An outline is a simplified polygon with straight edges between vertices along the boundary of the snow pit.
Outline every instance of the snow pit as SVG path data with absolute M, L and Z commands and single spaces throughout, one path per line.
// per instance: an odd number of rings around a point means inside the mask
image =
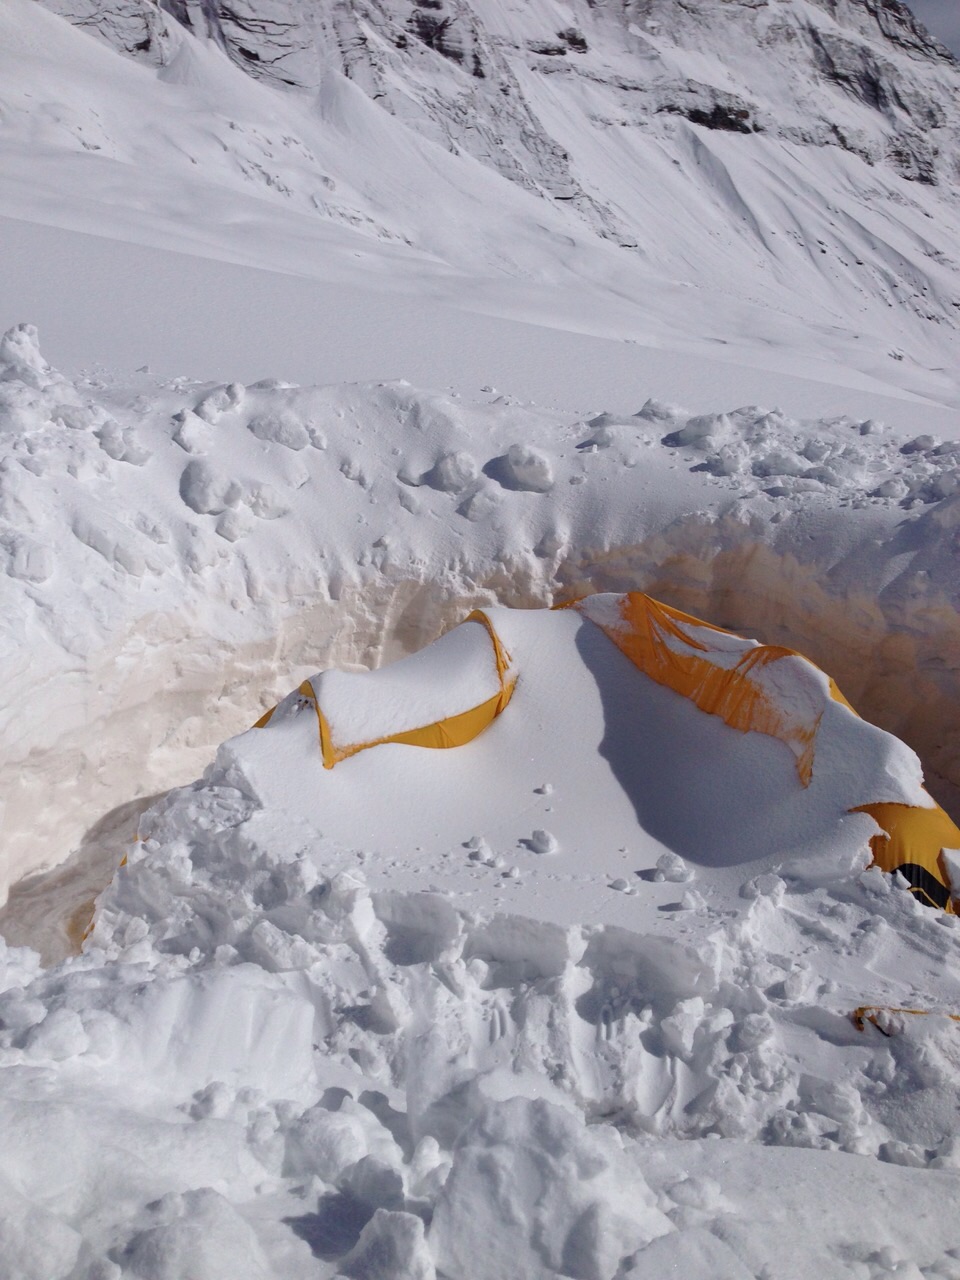
M 72 383 L 49 368 L 28 325 L 10 332 L 3 344 L 0 558 L 10 607 L 4 608 L 2 642 L 7 689 L 0 760 L 4 883 L 43 914 L 43 883 L 23 879 L 75 855 L 75 867 L 104 850 L 99 832 L 138 800 L 198 775 L 220 741 L 251 723 L 298 680 L 324 667 L 367 669 L 421 648 L 478 605 L 541 606 L 596 590 L 640 589 L 709 620 L 802 651 L 833 675 L 857 709 L 919 750 L 933 795 L 955 809 L 960 794 L 960 626 L 952 584 L 960 497 L 938 497 L 957 464 L 948 446 L 933 439 L 908 443 L 853 418 L 799 424 L 781 414 L 745 408 L 717 416 L 687 449 L 666 442 L 690 421 L 682 408 L 645 404 L 634 418 L 604 415 L 599 425 L 561 414 L 499 403 L 472 406 L 404 385 L 300 389 L 266 381 L 255 387 L 173 384 L 146 375 L 113 384 L 101 376 Z M 553 487 L 547 494 L 517 488 L 493 463 L 538 450 L 550 465 Z M 806 466 L 829 466 L 834 485 L 791 474 L 753 476 L 753 459 L 806 459 Z M 51 931 L 68 947 L 69 918 L 103 881 L 74 880 Z M 712 454 L 719 419 L 736 444 L 734 475 L 719 477 L 701 466 Z M 210 432 L 207 454 L 190 458 L 175 436 L 190 413 Z M 397 470 L 422 478 L 436 468 L 463 489 L 397 483 Z M 906 486 L 905 497 L 875 496 L 876 480 L 884 475 Z M 269 437 L 304 429 L 315 447 L 298 449 Z M 339 464 L 349 455 L 367 484 L 346 483 Z M 604 430 L 604 448 L 577 448 Z M 119 459 L 102 441 L 125 441 Z
M 529 410 L 466 406 L 404 387 L 223 390 L 143 381 L 137 388 L 59 382 L 27 342 L 38 389 L 9 376 L 3 388 L 2 520 L 52 555 L 48 582 L 6 576 L 3 648 L 10 661 L 2 776 L 10 878 L 79 849 L 49 880 L 17 885 L 3 923 L 56 958 L 74 949 L 93 891 L 110 878 L 83 953 L 44 970 L 35 951 L 0 944 L 0 1213 L 7 1264 L 44 1280 L 133 1275 L 333 1277 L 386 1274 L 613 1278 L 681 1263 L 692 1280 L 734 1275 L 870 1277 L 913 1266 L 932 1278 L 956 1275 L 959 1172 L 956 1024 L 935 1016 L 857 1031 L 848 1015 L 860 1004 L 960 1008 L 960 932 L 868 864 L 871 818 L 846 813 L 854 799 L 917 797 L 918 763 L 888 738 L 831 709 L 826 765 L 804 791 L 787 747 L 676 706 L 669 690 L 624 683 L 629 660 L 577 613 L 516 612 L 503 632 L 519 677 L 512 704 L 479 739 L 450 752 L 380 745 L 323 770 L 312 708 L 213 748 L 320 667 L 373 668 L 421 648 L 478 604 L 543 605 L 589 588 L 639 586 L 722 624 L 755 616 L 763 640 L 791 643 L 831 668 L 855 706 L 915 722 L 943 776 L 957 778 L 947 712 L 958 701 L 957 619 L 946 593 L 955 501 L 868 500 L 855 516 L 805 489 L 774 497 L 700 470 L 677 471 L 664 420 L 625 419 L 595 453 L 576 451 L 587 424 Z M 520 418 L 553 468 L 554 489 L 538 495 L 478 474 L 475 493 L 500 493 L 487 523 L 463 516 L 464 493 L 420 485 L 416 517 L 400 499 L 395 447 L 418 476 L 479 437 L 504 458 Z M 271 485 L 291 514 L 253 523 L 231 544 L 180 496 L 181 475 L 195 460 L 241 486 Z M 328 448 L 296 450 L 236 427 L 271 412 L 322 428 Z M 190 459 L 175 438 L 178 412 L 223 400 L 206 456 Z M 109 456 L 94 433 L 109 416 L 152 454 L 141 467 Z M 846 423 L 781 431 L 847 441 Z M 348 446 L 368 484 L 351 483 L 339 470 Z M 860 431 L 895 468 L 899 444 Z M 142 556 L 139 578 L 110 549 L 123 544 Z M 524 846 L 534 832 L 557 841 L 549 857 Z M 76 538 L 79 516 L 104 539 Z M 11 566 L 20 544 L 0 533 Z

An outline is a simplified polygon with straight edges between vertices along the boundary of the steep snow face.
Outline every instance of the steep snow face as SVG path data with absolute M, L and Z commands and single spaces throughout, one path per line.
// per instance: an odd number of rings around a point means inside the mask
M 110 37 L 141 61 L 120 56 L 26 0 L 10 0 L 2 14 L 0 97 L 5 114 L 0 213 L 328 280 L 351 280 L 443 297 L 456 305 L 664 347 L 785 368 L 801 354 L 816 356 L 825 378 L 844 367 L 955 405 L 960 287 L 957 140 L 960 67 L 898 7 L 801 3 L 611 6 L 529 4 L 440 7 L 391 3 L 257 9 L 258 22 L 237 36 L 238 7 L 175 6 L 176 17 L 153 6 L 69 9 L 84 30 Z M 289 57 L 268 44 L 289 26 Z
M 583 111 L 581 82 L 628 113 L 629 123 L 657 130 L 657 116 L 681 116 L 707 128 L 744 133 L 765 132 L 796 142 L 845 146 L 876 162 L 886 158 L 905 178 L 936 182 L 939 146 L 922 135 L 936 129 L 947 150 L 942 165 L 955 180 L 956 114 L 951 98 L 952 55 L 924 29 L 903 4 L 880 0 L 830 0 L 687 4 L 674 0 L 623 0 L 599 7 L 584 0 L 492 4 L 473 0 L 358 0 L 352 4 L 305 4 L 300 0 L 220 5 L 213 0 L 124 0 L 108 9 L 85 0 L 49 0 L 48 7 L 109 40 L 116 48 L 162 65 L 176 44 L 167 15 L 187 30 L 218 43 L 241 68 L 266 81 L 316 90 L 330 64 L 338 67 L 400 118 L 428 126 L 452 148 L 462 147 L 516 181 L 573 197 L 567 154 L 555 143 L 528 95 L 536 81 L 558 76 L 575 115 Z M 595 111 L 589 117 L 598 130 L 627 123 Z

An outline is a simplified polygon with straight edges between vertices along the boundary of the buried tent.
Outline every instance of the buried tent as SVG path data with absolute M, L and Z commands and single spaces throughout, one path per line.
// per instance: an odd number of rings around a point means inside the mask
M 809 788 L 817 767 L 818 732 L 830 704 L 857 718 L 833 681 L 808 660 L 785 647 L 761 645 L 670 608 L 641 593 L 590 595 L 565 607 L 600 629 L 643 675 L 739 732 L 764 734 L 783 743 L 793 754 L 798 787 Z M 309 680 L 257 723 L 262 728 L 309 704 L 316 712 L 323 765 L 328 769 L 370 747 L 392 743 L 437 748 L 462 747 L 477 737 L 505 710 L 522 675 L 497 629 L 513 610 L 475 610 L 466 621 L 418 654 L 372 673 L 325 672 Z M 879 776 L 876 794 L 849 805 L 849 812 L 870 814 L 878 829 L 870 841 L 875 864 L 887 872 L 900 871 L 920 902 L 954 911 L 945 853 L 960 848 L 960 830 L 923 790 L 909 804 Z

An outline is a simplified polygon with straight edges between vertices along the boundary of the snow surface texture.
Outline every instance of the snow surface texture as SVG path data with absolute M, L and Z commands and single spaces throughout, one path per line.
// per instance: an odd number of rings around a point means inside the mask
M 857 1033 L 847 1015 L 861 1001 L 957 1010 L 956 927 L 865 866 L 870 823 L 860 814 L 800 849 L 756 822 L 746 848 L 706 816 L 714 777 L 695 775 L 700 807 L 669 800 L 655 735 L 639 741 L 651 778 L 643 839 L 602 753 L 596 689 L 574 732 L 543 734 L 526 753 L 563 748 L 536 776 L 515 769 L 510 809 L 490 814 L 488 793 L 459 779 L 440 809 L 471 808 L 469 828 L 433 830 L 415 793 L 311 813 L 303 753 L 279 783 L 267 732 L 228 744 L 199 784 L 149 799 L 202 771 L 220 742 L 321 666 L 367 667 L 420 648 L 475 604 L 543 605 L 586 589 L 643 587 L 690 611 L 811 653 L 861 709 L 919 746 L 939 795 L 957 781 L 958 628 L 957 333 L 956 66 L 889 2 L 655 5 L 384 3 L 257 7 L 192 2 L 71 6 L 81 31 L 28 0 L 0 5 L 0 236 L 36 246 L 0 280 L 3 326 L 42 313 L 60 327 L 56 347 L 110 363 L 129 327 L 150 363 L 167 314 L 187 335 L 165 376 L 54 373 L 22 328 L 2 351 L 3 839 L 9 877 L 77 853 L 47 879 L 18 885 L 2 928 L 57 957 L 77 948 L 94 896 L 127 851 L 85 954 L 42 972 L 36 952 L 0 945 L 0 1265 L 19 1280 L 549 1277 L 957 1277 L 957 1027 L 944 1018 L 893 1017 Z M 258 377 L 344 381 L 372 331 L 388 334 L 417 316 L 424 386 L 446 386 L 431 349 L 508 334 L 515 368 L 563 350 L 570 411 L 545 412 L 491 392 L 479 405 L 397 383 L 302 389 Z M 637 377 L 611 415 L 584 414 L 603 341 L 634 342 L 686 411 Z M 832 410 L 746 409 L 765 385 L 840 387 Z M 315 331 L 288 303 L 314 285 L 336 323 Z M 383 759 L 378 747 L 326 775 L 333 796 Z M 593 754 L 580 763 L 608 800 L 591 812 L 570 746 L 589 732 Z M 756 742 L 742 739 L 729 759 L 792 780 Z M 684 747 L 684 726 L 653 699 L 646 718 Z M 728 397 L 712 385 L 723 360 L 751 390 Z M 898 432 L 880 430 L 879 393 L 895 408 Z M 386 356 L 363 349 L 364 368 L 382 380 Z M 263 332 L 279 355 L 272 367 L 249 335 Z M 358 845 L 359 814 L 380 834 Z
M 831 673 L 857 708 L 919 749 L 935 794 L 952 803 L 960 777 L 960 652 L 956 560 L 960 521 L 960 445 L 923 437 L 905 441 L 872 419 L 799 422 L 756 408 L 691 417 L 678 407 L 648 402 L 633 416 L 584 419 L 517 406 L 501 395 L 475 406 L 399 384 L 302 389 L 265 382 L 251 387 L 167 383 L 147 375 L 119 383 L 96 377 L 72 382 L 47 367 L 30 326 L 14 329 L 0 342 L 0 536 L 4 573 L 3 661 L 8 680 L 0 770 L 6 883 L 63 860 L 94 827 L 86 852 L 102 846 L 106 829 L 135 820 L 137 801 L 201 771 L 219 741 L 245 726 L 319 665 L 368 667 L 421 647 L 474 604 L 543 605 L 598 589 L 643 589 L 695 614 L 798 648 Z M 85 910 L 92 894 L 83 882 L 74 905 Z
M 323 771 L 312 708 L 227 743 L 201 781 L 171 793 L 141 819 L 139 842 L 103 897 L 85 955 L 40 972 L 34 952 L 0 946 L 0 1216 L 4 1264 L 18 1280 L 203 1280 L 355 1277 L 359 1280 L 610 1280 L 678 1273 L 695 1280 L 917 1277 L 947 1280 L 960 1274 L 958 1030 L 946 1017 L 888 1016 L 858 1032 L 847 1015 L 860 1002 L 957 1007 L 960 930 L 867 864 L 871 820 L 842 810 L 861 787 L 916 799 L 919 767 L 908 750 L 833 703 L 818 735 L 821 767 L 805 792 L 782 742 L 737 732 L 642 677 L 597 628 L 574 613 L 494 611 L 493 621 L 517 664 L 517 694 L 486 735 L 448 753 L 381 745 Z M 677 768 L 702 805 L 672 810 L 696 840 L 689 857 L 666 850 L 624 805 L 625 769 L 656 798 Z M 760 802 L 763 789 L 792 811 L 792 849 L 761 821 L 753 828 L 766 850 L 736 840 L 748 827 L 723 804 L 730 793 Z M 561 836 L 555 848 L 516 837 L 542 816 Z M 412 842 L 455 819 L 465 839 Z M 390 842 L 339 837 L 370 820 Z M 615 733 L 605 697 L 624 714 Z
M 82 28 L 72 27 L 30 0 L 8 0 L 0 14 L 1 213 L 18 218 L 342 284 L 443 300 L 461 309 L 855 385 L 909 391 L 956 408 L 960 279 L 957 187 L 959 67 L 896 5 L 806 3 L 601 6 L 550 3 L 409 5 L 398 0 L 348 5 L 275 3 L 262 23 L 244 22 L 245 6 L 170 4 L 183 22 L 140 0 L 62 6 Z M 88 305 L 110 307 L 109 288 L 101 281 Z M 230 329 L 249 326 L 249 316 L 223 315 Z M 142 59 L 122 57 L 89 30 Z

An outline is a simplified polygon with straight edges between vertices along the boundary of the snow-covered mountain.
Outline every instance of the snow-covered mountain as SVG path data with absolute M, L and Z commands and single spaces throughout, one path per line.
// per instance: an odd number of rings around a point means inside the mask
M 960 295 L 960 65 L 900 4 L 876 0 L 773 0 L 769 3 L 466 3 L 460 0 L 245 4 L 51 1 L 47 6 L 124 54 L 126 70 L 26 13 L 29 0 L 12 0 L 5 17 L 9 69 L 1 86 L 9 179 L 0 212 L 320 277 L 359 267 L 342 234 L 354 230 L 393 280 L 412 277 L 481 310 L 508 306 L 502 287 L 493 301 L 490 278 L 524 288 L 526 315 L 653 345 L 764 350 L 768 361 L 806 351 L 825 371 L 838 365 L 954 405 Z M 130 188 L 154 190 L 148 210 Z M 591 298 L 593 309 L 570 302 L 571 292 Z M 261 218 L 270 219 L 271 234 L 253 234 Z M 40 164 L 29 139 L 45 141 Z M 244 218 L 226 214 L 241 200 Z M 17 160 L 29 154 L 29 178 Z
M 907 179 L 933 183 L 944 173 L 956 180 L 957 116 L 953 56 L 926 32 L 904 5 L 883 0 L 787 0 L 686 4 L 678 0 L 625 0 L 600 6 L 586 1 L 498 4 L 460 0 L 361 0 L 357 3 L 276 0 L 271 4 L 219 4 L 206 0 L 124 0 L 107 8 L 90 0 L 46 0 L 48 7 L 128 53 L 162 67 L 175 58 L 180 28 L 218 44 L 236 65 L 259 80 L 316 91 L 330 69 L 340 70 L 396 117 L 426 129 L 452 150 L 464 150 L 521 184 L 568 200 L 579 194 L 578 171 L 590 182 L 589 156 L 565 151 L 552 132 L 583 121 L 601 135 L 628 127 L 670 142 L 677 136 L 662 120 L 674 116 L 713 130 L 763 134 L 793 143 L 840 146 L 875 164 L 886 162 Z M 593 193 L 603 206 L 617 206 L 616 194 L 598 187 Z

